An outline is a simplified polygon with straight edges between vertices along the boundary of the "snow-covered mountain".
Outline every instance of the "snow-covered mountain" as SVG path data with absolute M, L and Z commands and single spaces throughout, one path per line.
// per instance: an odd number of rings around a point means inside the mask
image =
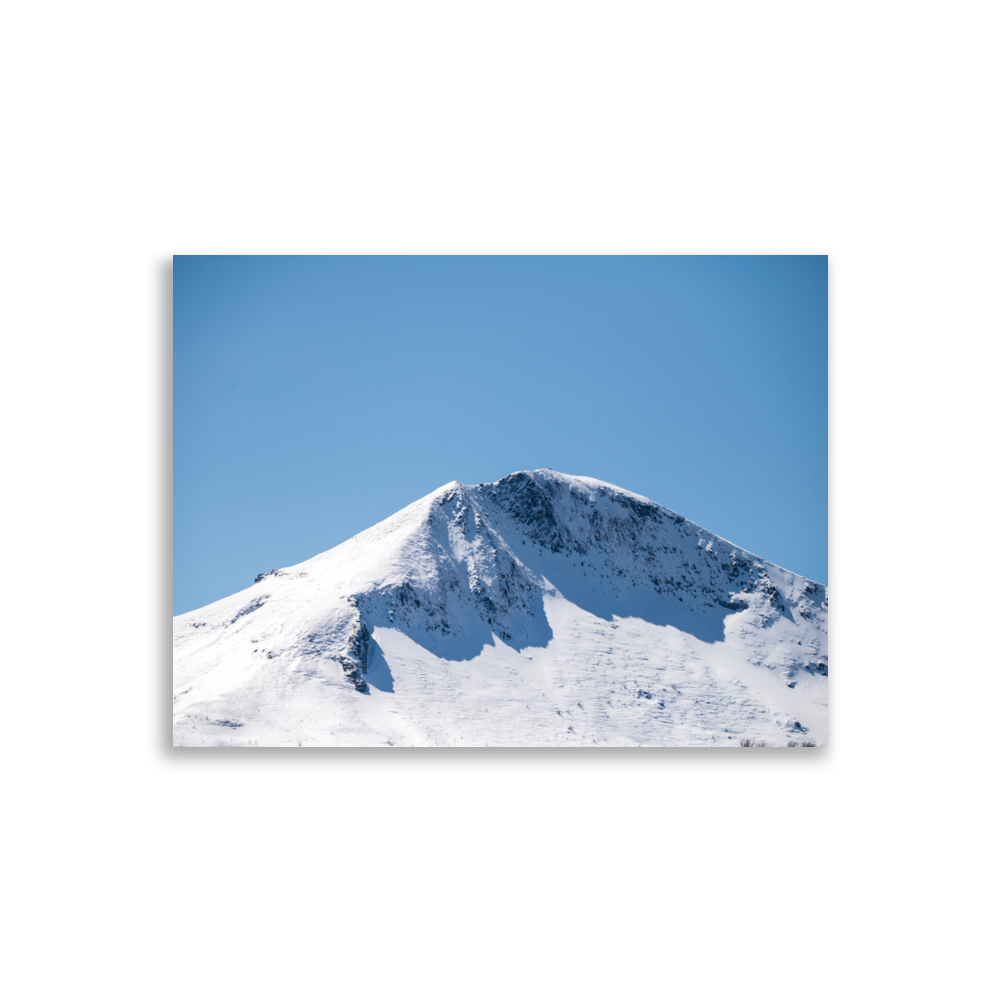
M 472 487 L 452 482 L 333 549 L 293 567 L 262 574 L 248 589 L 174 620 L 175 746 L 425 746 L 739 745 L 742 737 L 779 745 L 827 741 L 827 588 L 760 559 L 646 498 L 595 479 L 536 469 Z

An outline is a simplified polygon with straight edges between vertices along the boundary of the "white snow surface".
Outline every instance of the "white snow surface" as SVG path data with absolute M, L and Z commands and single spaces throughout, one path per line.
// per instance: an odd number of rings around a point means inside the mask
M 651 500 L 599 480 L 542 469 L 475 486 L 449 483 L 344 543 L 300 564 L 265 575 L 246 590 L 174 619 L 175 747 L 339 746 L 738 746 L 742 737 L 780 746 L 811 741 L 824 746 L 827 735 L 827 588 L 758 558 Z

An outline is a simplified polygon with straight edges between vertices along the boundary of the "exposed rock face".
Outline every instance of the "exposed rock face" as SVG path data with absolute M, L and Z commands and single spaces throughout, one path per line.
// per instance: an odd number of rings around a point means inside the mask
M 362 675 L 367 672 L 368 658 L 368 650 L 370 635 L 366 625 L 359 615 L 357 627 L 349 636 L 345 653 L 339 654 L 337 658 L 343 668 L 346 677 L 362 694 L 367 692 L 367 685 Z
M 282 655 L 302 658 L 304 664 L 301 670 L 310 676 L 321 677 L 329 681 L 337 676 L 326 669 L 328 664 L 338 664 L 346 681 L 361 693 L 367 693 L 368 688 L 364 676 L 367 670 L 370 633 L 359 609 L 357 597 L 349 597 L 326 615 L 313 622 L 309 632 L 295 636 L 292 643 L 280 651 Z M 274 658 L 274 652 L 267 652 L 269 657 Z
M 540 600 L 547 587 L 543 577 L 532 571 L 497 528 L 489 504 L 475 488 L 455 486 L 439 494 L 430 506 L 423 536 L 417 544 L 423 549 L 422 572 L 386 587 L 378 587 L 358 597 L 367 621 L 401 629 L 438 651 L 461 659 L 475 654 L 494 635 L 516 648 L 543 643 L 550 635 Z

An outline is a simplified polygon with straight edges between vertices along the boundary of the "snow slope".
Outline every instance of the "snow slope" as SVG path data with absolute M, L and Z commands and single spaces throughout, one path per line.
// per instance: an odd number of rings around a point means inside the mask
M 451 482 L 339 546 L 295 566 L 263 575 L 245 590 L 174 620 L 175 746 L 431 746 L 736 745 L 746 736 L 778 745 L 809 740 L 825 744 L 827 720 L 827 588 L 766 562 L 648 499 L 595 479 L 536 469 L 473 487 Z

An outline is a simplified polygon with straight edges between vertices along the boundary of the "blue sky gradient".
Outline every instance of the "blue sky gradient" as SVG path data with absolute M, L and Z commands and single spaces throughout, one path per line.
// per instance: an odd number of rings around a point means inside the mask
M 184 613 L 242 589 L 260 572 L 293 564 L 326 550 L 450 480 L 490 482 L 517 470 L 543 467 L 603 479 L 649 497 L 765 558 L 823 583 L 827 583 L 827 257 L 821 256 L 322 257 L 174 257 L 174 614 Z

